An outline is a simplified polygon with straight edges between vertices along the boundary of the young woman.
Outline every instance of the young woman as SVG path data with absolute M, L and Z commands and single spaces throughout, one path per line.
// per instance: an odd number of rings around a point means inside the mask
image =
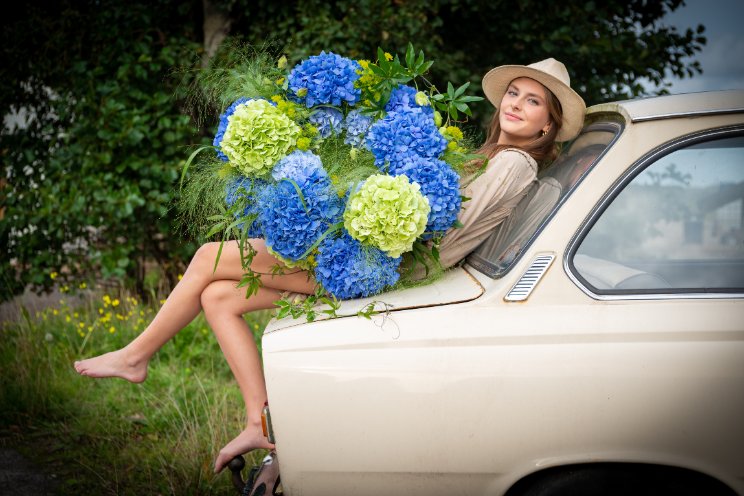
M 267 250 L 262 240 L 251 240 L 257 252 L 251 268 L 261 275 L 263 285 L 255 295 L 246 300 L 244 290 L 236 287 L 243 274 L 238 245 L 236 241 L 225 243 L 217 269 L 213 271 L 219 243 L 207 243 L 198 250 L 182 278 L 145 331 L 122 349 L 75 363 L 75 369 L 82 375 L 93 377 L 118 377 L 137 383 L 146 380 L 148 361 L 165 343 L 203 311 L 236 378 L 245 402 L 247 423 L 243 431 L 220 451 L 215 463 L 215 472 L 219 472 L 235 456 L 257 448 L 272 448 L 262 433 L 260 415 L 267 396 L 260 359 L 251 333 L 242 315 L 254 310 L 271 308 L 285 291 L 312 294 L 316 283 L 303 271 L 288 271 L 281 275 L 271 275 L 271 268 L 279 262 Z M 483 79 L 484 94 L 497 107 L 486 141 L 479 152 L 489 157 L 487 168 L 464 189 L 463 194 L 470 198 L 459 217 L 462 227 L 447 232 L 440 245 L 440 259 L 444 267 L 450 267 L 462 259 L 483 241 L 493 229 L 509 215 L 536 177 L 539 163 L 546 164 L 555 158 L 556 142 L 572 139 L 581 129 L 585 109 L 584 100 L 570 88 L 569 77 L 564 65 L 552 58 L 528 66 L 508 65 L 492 69 Z

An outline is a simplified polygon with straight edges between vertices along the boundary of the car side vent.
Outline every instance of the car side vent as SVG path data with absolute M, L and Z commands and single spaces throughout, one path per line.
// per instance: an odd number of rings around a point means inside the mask
M 543 276 L 550 266 L 555 258 L 555 254 L 541 254 L 536 257 L 522 276 L 507 294 L 504 299 L 506 301 L 523 301 L 527 299 L 539 281 Z

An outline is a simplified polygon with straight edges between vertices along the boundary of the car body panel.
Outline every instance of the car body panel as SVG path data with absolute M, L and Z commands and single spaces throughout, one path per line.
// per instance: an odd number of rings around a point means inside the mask
M 567 261 L 572 242 L 595 210 L 641 159 L 679 140 L 715 129 L 743 125 L 743 114 L 705 115 L 665 120 L 662 127 L 642 117 L 660 111 L 658 102 L 642 112 L 639 101 L 593 106 L 589 119 L 607 116 L 624 121 L 623 133 L 542 226 L 505 275 L 494 280 L 467 265 L 431 286 L 432 301 L 419 287 L 395 293 L 396 310 L 367 318 L 351 317 L 299 325 L 273 321 L 264 336 L 263 351 L 266 380 L 285 494 L 504 494 L 518 479 L 547 467 L 607 461 L 663 464 L 691 469 L 714 477 L 744 494 L 744 301 L 741 294 L 717 296 L 657 295 L 604 300 L 578 284 Z M 525 302 L 507 302 L 503 298 L 541 253 L 557 257 Z M 667 111 L 700 110 L 697 96 L 686 108 L 678 97 L 667 101 Z M 725 92 L 719 100 L 743 99 L 744 92 Z M 386 301 L 388 293 L 375 298 Z

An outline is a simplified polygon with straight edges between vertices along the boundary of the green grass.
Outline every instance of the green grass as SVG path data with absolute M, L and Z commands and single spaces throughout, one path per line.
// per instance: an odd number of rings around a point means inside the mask
M 201 495 L 234 494 L 227 471 L 217 476 L 212 475 L 213 461 L 219 449 L 237 434 L 244 424 L 244 408 L 237 385 L 207 324 L 201 316 L 169 342 L 150 363 L 148 379 L 140 386 L 118 379 L 95 380 L 78 376 L 72 366 L 74 360 L 95 355 L 121 347 L 142 331 L 157 310 L 125 295 L 97 295 L 91 290 L 82 304 L 73 308 L 68 300 L 35 315 L 24 314 L 18 322 L 3 322 L 0 336 L 0 443 L 17 449 L 57 477 L 59 494 L 136 495 Z M 264 312 L 246 317 L 257 340 L 271 314 Z M 264 453 L 256 452 L 247 461 L 256 463 Z

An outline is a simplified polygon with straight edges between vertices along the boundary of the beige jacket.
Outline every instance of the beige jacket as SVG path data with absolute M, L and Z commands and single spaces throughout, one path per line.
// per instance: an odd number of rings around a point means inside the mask
M 463 227 L 449 229 L 440 243 L 440 260 L 443 267 L 447 268 L 462 260 L 492 233 L 495 227 L 505 220 L 525 194 L 530 184 L 537 179 L 538 164 L 528 153 L 515 149 L 506 149 L 494 156 L 489 162 L 485 171 L 462 190 L 462 194 L 471 199 L 464 203 L 458 218 Z

